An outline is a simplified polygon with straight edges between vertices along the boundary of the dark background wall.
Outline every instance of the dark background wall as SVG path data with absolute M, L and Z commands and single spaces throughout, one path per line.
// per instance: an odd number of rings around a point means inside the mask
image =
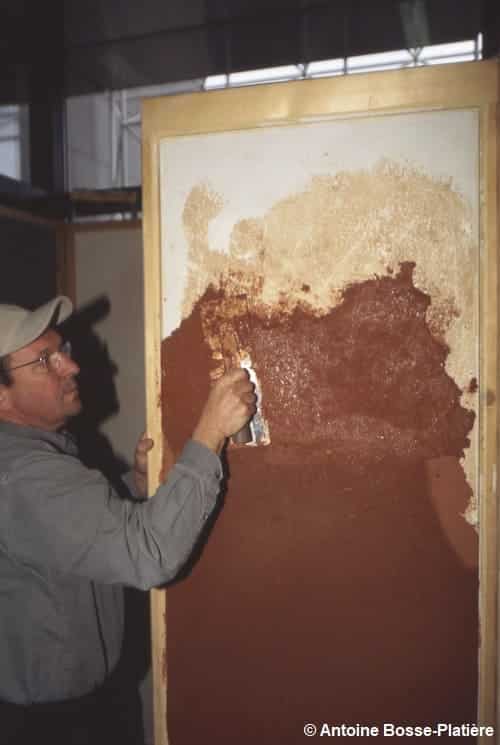
M 9 303 L 23 305 L 30 308 L 34 308 L 52 298 L 56 294 L 57 258 L 57 228 L 48 224 L 23 220 L 0 214 L 0 303 Z

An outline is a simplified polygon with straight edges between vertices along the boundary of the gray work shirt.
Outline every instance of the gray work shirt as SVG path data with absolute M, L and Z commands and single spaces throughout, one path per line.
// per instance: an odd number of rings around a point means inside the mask
M 86 468 L 78 458 L 77 448 L 70 436 L 0 422 L 0 700 L 22 703 L 56 701 L 81 696 L 98 686 L 119 659 L 123 630 L 122 585 L 148 589 L 171 580 L 186 561 L 216 501 L 222 475 L 221 462 L 215 454 L 196 441 L 189 441 L 165 482 L 149 501 L 122 500 L 100 472 Z

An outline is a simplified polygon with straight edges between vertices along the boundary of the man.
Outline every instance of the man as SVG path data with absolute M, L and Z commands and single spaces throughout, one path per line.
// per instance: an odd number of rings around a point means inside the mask
M 106 742 L 123 742 L 124 733 L 105 732 L 105 720 L 95 725 L 94 720 L 109 709 L 110 681 L 119 658 L 123 626 L 122 585 L 148 589 L 173 579 L 186 560 L 216 502 L 223 471 L 218 457 L 226 438 L 240 429 L 255 412 L 255 395 L 245 370 L 232 370 L 214 385 L 194 431 L 166 481 L 149 501 L 121 500 L 105 477 L 80 463 L 75 444 L 64 430 L 67 420 L 81 411 L 77 380 L 79 369 L 56 327 L 72 313 L 71 301 L 61 296 L 32 312 L 14 306 L 0 305 L 0 742 L 20 744 L 46 738 L 53 745 L 96 745 L 101 734 Z M 134 472 L 136 497 L 146 497 L 147 453 L 154 443 L 144 436 L 137 446 Z

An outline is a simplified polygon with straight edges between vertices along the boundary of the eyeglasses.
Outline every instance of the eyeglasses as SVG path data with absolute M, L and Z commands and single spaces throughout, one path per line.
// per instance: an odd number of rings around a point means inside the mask
M 12 371 L 24 367 L 39 364 L 40 368 L 46 371 L 51 370 L 58 371 L 60 368 L 64 358 L 65 357 L 71 358 L 72 351 L 71 342 L 65 340 L 56 351 L 44 350 L 37 359 L 22 364 L 7 368 L 7 371 Z

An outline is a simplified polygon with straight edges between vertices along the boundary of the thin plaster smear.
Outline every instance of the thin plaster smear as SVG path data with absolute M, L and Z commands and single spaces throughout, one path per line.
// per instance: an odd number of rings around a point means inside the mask
M 350 284 L 390 273 L 397 273 L 401 262 L 415 262 L 414 285 L 430 297 L 425 319 L 433 336 L 449 348 L 445 363 L 447 372 L 462 392 L 462 405 L 473 410 L 477 404 L 478 354 L 478 302 L 477 271 L 479 250 L 472 207 L 448 180 L 434 178 L 410 165 L 383 159 L 371 169 L 313 176 L 303 191 L 279 200 L 261 217 L 236 220 L 230 234 L 229 251 L 222 251 L 210 243 L 210 226 L 224 207 L 224 197 L 213 190 L 208 182 L 193 187 L 185 200 L 182 221 L 188 245 L 188 271 L 182 306 L 182 317 L 186 319 L 208 287 L 224 287 L 226 294 L 233 298 L 231 311 L 227 306 L 221 313 L 237 316 L 247 309 L 269 318 L 278 308 L 281 314 L 291 314 L 298 308 L 304 308 L 318 316 L 325 315 L 340 303 L 345 288 Z M 474 445 L 465 451 L 464 470 L 473 492 L 476 487 L 476 449 Z M 473 524 L 477 522 L 476 498 L 472 495 L 464 517 Z M 213 357 L 218 358 L 217 340 L 212 339 Z M 476 423 L 469 439 L 477 443 Z M 239 298 L 238 308 L 234 304 L 234 298 Z

